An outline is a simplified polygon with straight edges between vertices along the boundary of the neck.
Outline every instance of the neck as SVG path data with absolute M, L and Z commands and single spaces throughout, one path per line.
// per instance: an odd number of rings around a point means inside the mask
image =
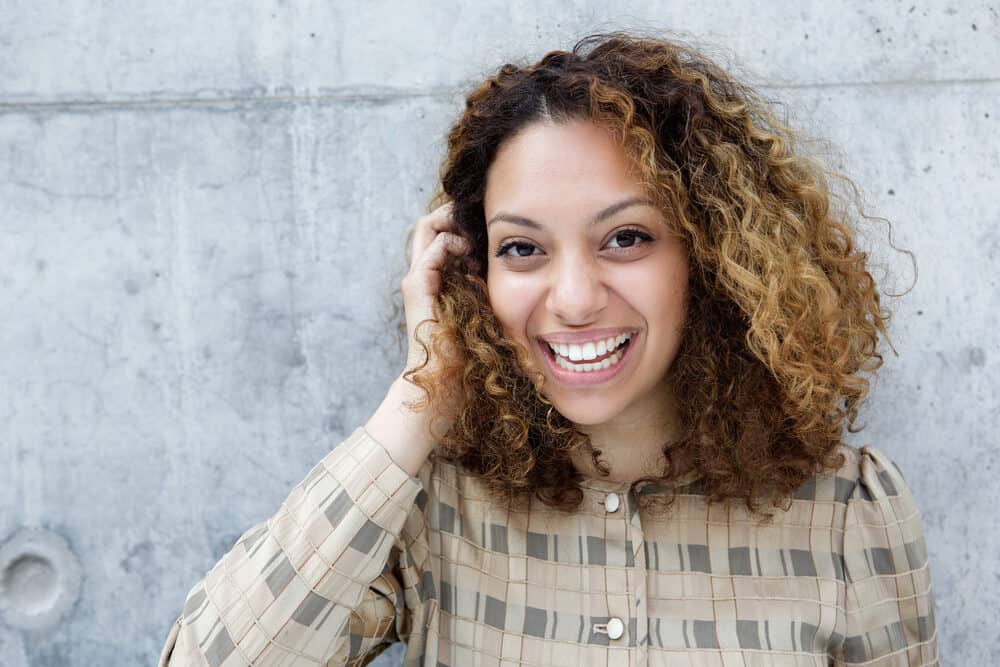
M 668 402 L 666 410 L 661 403 L 655 419 L 640 420 L 632 416 L 597 425 L 577 425 L 578 429 L 589 435 L 593 448 L 601 451 L 600 459 L 610 470 L 609 477 L 603 477 L 595 467 L 588 451 L 576 450 L 571 455 L 571 459 L 579 472 L 586 477 L 605 479 L 609 481 L 631 483 L 644 476 L 657 476 L 662 473 L 665 460 L 663 454 L 663 449 L 680 436 L 679 421 L 675 404 Z

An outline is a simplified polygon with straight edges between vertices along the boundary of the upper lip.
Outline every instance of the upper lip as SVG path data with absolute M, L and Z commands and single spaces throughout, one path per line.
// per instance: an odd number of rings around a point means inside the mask
M 606 328 L 575 332 L 556 332 L 539 336 L 537 337 L 545 342 L 571 344 L 579 344 L 589 342 L 595 342 L 623 334 L 636 332 L 636 329 L 615 327 L 617 328 Z

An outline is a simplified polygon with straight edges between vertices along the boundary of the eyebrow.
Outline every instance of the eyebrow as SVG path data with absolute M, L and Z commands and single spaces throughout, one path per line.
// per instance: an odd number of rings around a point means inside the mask
M 589 226 L 597 225 L 621 211 L 632 206 L 639 205 L 645 205 L 654 206 L 654 203 L 649 199 L 638 197 L 633 197 L 614 204 L 597 213 L 589 222 Z M 545 227 L 537 222 L 525 217 L 507 213 L 501 212 L 491 218 L 487 223 L 487 227 L 494 222 L 503 221 L 536 229 L 542 229 Z

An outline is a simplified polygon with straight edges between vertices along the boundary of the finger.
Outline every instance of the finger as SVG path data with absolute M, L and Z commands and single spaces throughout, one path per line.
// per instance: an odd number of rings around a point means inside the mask
M 412 236 L 412 243 L 410 257 L 412 266 L 415 261 L 422 256 L 424 252 L 433 240 L 436 233 L 432 230 L 428 222 L 421 218 L 414 225 Z
M 459 235 L 449 232 L 440 232 L 430 244 L 422 255 L 417 259 L 413 269 L 417 271 L 438 271 L 443 264 L 447 255 L 452 254 L 458 256 L 465 254 L 471 249 L 468 241 Z
M 424 216 L 417 221 L 413 234 L 413 240 L 411 252 L 411 262 L 422 255 L 440 233 L 450 233 L 454 228 L 454 224 L 450 216 L 451 205 L 449 203 Z
M 439 232 L 450 231 L 454 230 L 453 207 L 453 202 L 449 202 L 434 210 L 429 216 L 432 229 Z
M 441 231 L 448 231 L 450 226 L 447 222 L 447 204 L 418 219 L 414 226 L 412 235 L 411 260 L 420 257 L 434 239 L 436 234 Z

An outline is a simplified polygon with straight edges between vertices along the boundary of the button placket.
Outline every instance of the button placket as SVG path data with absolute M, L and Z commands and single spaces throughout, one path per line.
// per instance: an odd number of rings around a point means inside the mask
M 626 515 L 628 519 L 630 537 L 633 543 L 634 555 L 634 566 L 632 570 L 635 600 L 634 616 L 636 636 L 634 640 L 637 648 L 634 664 L 638 667 L 645 667 L 648 663 L 649 635 L 649 623 L 647 601 L 647 568 L 645 540 L 638 500 L 639 493 L 636 488 L 632 486 L 626 498 Z
M 634 585 L 637 580 L 644 583 L 645 578 L 637 575 L 635 568 L 635 545 L 631 543 L 630 533 L 636 517 L 631 516 L 628 505 L 628 488 L 608 484 L 591 486 L 591 490 L 601 493 L 593 500 L 605 513 L 608 527 L 615 525 L 613 541 L 624 540 L 627 549 L 631 545 L 631 551 L 626 558 L 626 566 L 623 571 L 620 565 L 614 568 L 621 574 L 625 574 L 624 588 L 607 588 L 608 615 L 606 623 L 593 623 L 592 628 L 593 633 L 607 634 L 609 640 L 616 643 L 628 640 L 630 647 L 636 638 L 626 638 L 626 632 L 630 626 L 635 629 L 635 621 L 628 621 L 637 607 L 645 608 L 645 589 L 635 590 Z M 645 655 L 640 655 L 638 665 L 644 665 L 646 661 Z M 644 653 L 645 647 L 635 646 L 640 653 Z M 609 537 L 606 527 L 605 538 Z

